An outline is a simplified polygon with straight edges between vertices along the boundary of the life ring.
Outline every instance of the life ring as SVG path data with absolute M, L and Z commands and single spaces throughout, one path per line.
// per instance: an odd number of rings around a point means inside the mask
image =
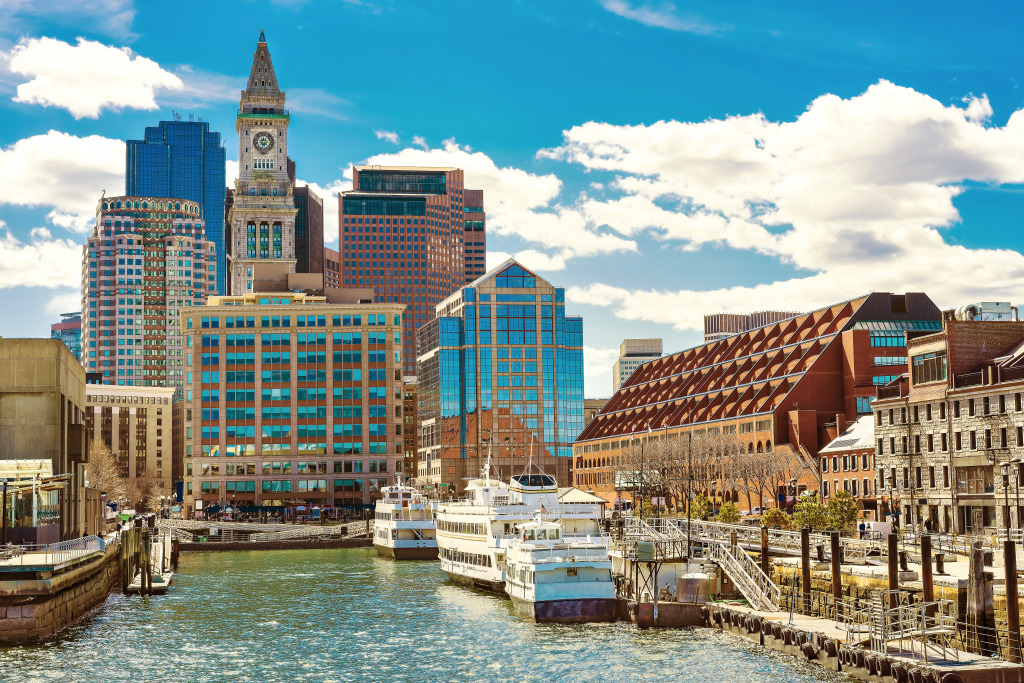
M 749 627 L 748 629 L 750 633 L 760 633 L 762 629 L 762 621 L 760 617 L 754 617 L 750 619 Z
M 913 669 L 910 673 L 910 678 L 913 683 L 925 683 L 925 674 L 919 669 Z
M 865 658 L 865 664 L 869 674 L 873 676 L 878 675 L 878 659 L 873 655 L 867 655 Z
M 802 646 L 808 642 L 808 637 L 807 633 L 803 631 L 798 631 L 796 637 L 796 644 L 802 647 Z

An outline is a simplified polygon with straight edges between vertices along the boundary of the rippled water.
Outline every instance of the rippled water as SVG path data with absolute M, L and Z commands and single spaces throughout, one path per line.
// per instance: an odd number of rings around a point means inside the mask
M 435 562 L 397 563 L 376 558 L 370 550 L 310 550 L 183 554 L 171 594 L 149 598 L 114 596 L 92 616 L 44 645 L 0 649 L 0 681 L 626 681 L 726 681 L 733 683 L 839 681 L 838 675 L 715 631 L 703 629 L 640 631 L 626 624 L 569 626 L 529 624 L 516 618 L 507 600 L 453 586 L 441 575 Z

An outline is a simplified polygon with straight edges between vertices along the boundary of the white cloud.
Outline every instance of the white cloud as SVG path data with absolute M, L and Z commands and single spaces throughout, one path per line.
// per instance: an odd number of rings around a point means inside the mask
M 425 150 L 429 150 L 429 145 L 426 141 L 424 137 L 417 135 L 413 137 L 412 143 L 422 148 Z
M 730 27 L 713 25 L 693 15 L 683 15 L 678 12 L 676 6 L 670 2 L 662 2 L 656 5 L 644 3 L 634 5 L 626 0 L 601 0 L 601 5 L 607 10 L 615 14 L 648 26 L 663 28 L 676 31 L 700 34 L 710 34 L 725 30 Z
M 500 167 L 485 154 L 460 145 L 454 140 L 446 140 L 442 148 L 428 149 L 407 148 L 393 153 L 377 155 L 367 160 L 366 164 L 421 166 L 448 166 L 464 169 L 467 187 L 484 190 L 489 233 L 493 235 L 515 237 L 548 250 L 543 252 L 533 247 L 520 253 L 539 269 L 562 269 L 568 259 L 613 252 L 637 250 L 635 242 L 606 230 L 596 230 L 587 223 L 585 215 L 576 207 L 555 203 L 562 191 L 562 183 L 554 174 L 536 175 L 515 167 Z
M 583 350 L 585 383 L 588 388 L 588 395 L 595 395 L 594 386 L 603 386 L 607 389 L 596 391 L 596 395 L 606 396 L 611 394 L 612 378 L 612 366 L 619 356 L 619 350 L 615 348 L 597 348 L 584 345 Z
M 53 38 L 24 38 L 10 51 L 8 66 L 13 73 L 29 77 L 29 81 L 18 85 L 15 102 L 53 106 L 68 110 L 75 118 L 97 118 L 103 109 L 119 110 L 125 108 L 151 110 L 156 109 L 156 91 L 163 89 L 180 90 L 184 85 L 179 77 L 163 69 L 154 61 L 134 54 L 130 48 L 119 48 L 80 38 L 75 46 Z
M 539 158 L 560 159 L 616 175 L 604 197 L 581 197 L 578 207 L 590 226 L 603 226 L 629 238 L 644 232 L 691 250 L 712 243 L 771 255 L 780 261 L 813 274 L 783 281 L 710 291 L 661 291 L 635 290 L 599 284 L 569 289 L 573 301 L 614 307 L 620 317 L 670 323 L 681 329 L 700 329 L 703 313 L 777 308 L 803 310 L 850 298 L 869 291 L 926 291 L 942 306 L 980 298 L 1006 298 L 1008 293 L 1024 287 L 1024 258 L 1017 251 L 969 249 L 946 243 L 941 231 L 961 220 L 953 200 L 967 181 L 997 184 L 1024 182 L 1024 110 L 1014 113 L 1002 128 L 989 124 L 993 109 L 985 96 L 964 98 L 964 106 L 948 106 L 913 90 L 881 81 L 854 98 L 821 95 L 793 122 L 772 122 L 760 114 L 693 123 L 673 121 L 627 126 L 590 122 L 566 131 L 564 145 L 537 153 Z
M 394 144 L 399 144 L 399 137 L 397 133 L 393 131 L 375 130 L 374 132 L 377 139 L 381 139 L 386 140 Z
M 500 251 L 487 251 L 486 256 L 486 270 L 489 271 L 512 257 L 511 253 Z
M 0 5 L 0 29 L 10 33 L 24 35 L 31 32 L 32 25 L 45 24 L 55 24 L 72 27 L 77 31 L 95 31 L 107 35 L 131 40 L 137 37 L 132 31 L 135 9 L 133 0 L 1 0 Z
M 53 316 L 56 316 L 66 312 L 77 311 L 81 310 L 82 298 L 80 289 L 70 289 L 68 290 L 55 292 L 45 306 L 47 312 Z
M 27 243 L 22 242 L 9 232 L 4 224 L 0 221 L 0 289 L 22 286 L 65 287 L 77 285 L 81 281 L 82 255 L 82 245 L 70 239 L 52 239 L 47 229 L 36 229 L 31 232 L 31 241 Z
M 0 204 L 54 207 L 49 217 L 54 224 L 71 230 L 85 231 L 94 219 L 96 205 L 103 191 L 109 196 L 124 194 L 125 142 L 96 136 L 78 137 L 52 130 L 45 134 L 23 139 L 0 151 Z

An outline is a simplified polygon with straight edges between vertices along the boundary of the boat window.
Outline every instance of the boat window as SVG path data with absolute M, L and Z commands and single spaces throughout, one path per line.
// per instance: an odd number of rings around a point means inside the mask
M 577 575 L 578 569 L 575 567 L 570 567 L 566 569 L 567 575 L 567 577 L 576 577 Z
M 534 530 L 530 529 L 524 532 L 524 540 L 534 540 L 535 536 L 534 534 Z
M 557 540 L 559 537 L 559 530 L 555 529 L 553 529 L 549 531 L 549 539 L 553 540 Z

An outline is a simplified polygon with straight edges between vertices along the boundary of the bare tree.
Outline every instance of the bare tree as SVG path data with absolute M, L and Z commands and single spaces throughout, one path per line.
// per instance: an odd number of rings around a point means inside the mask
M 127 496 L 127 481 L 122 477 L 120 465 L 117 458 L 106 444 L 101 441 L 97 440 L 92 443 L 86 468 L 86 479 L 88 486 L 98 489 L 107 494 L 110 499 L 117 500 Z

